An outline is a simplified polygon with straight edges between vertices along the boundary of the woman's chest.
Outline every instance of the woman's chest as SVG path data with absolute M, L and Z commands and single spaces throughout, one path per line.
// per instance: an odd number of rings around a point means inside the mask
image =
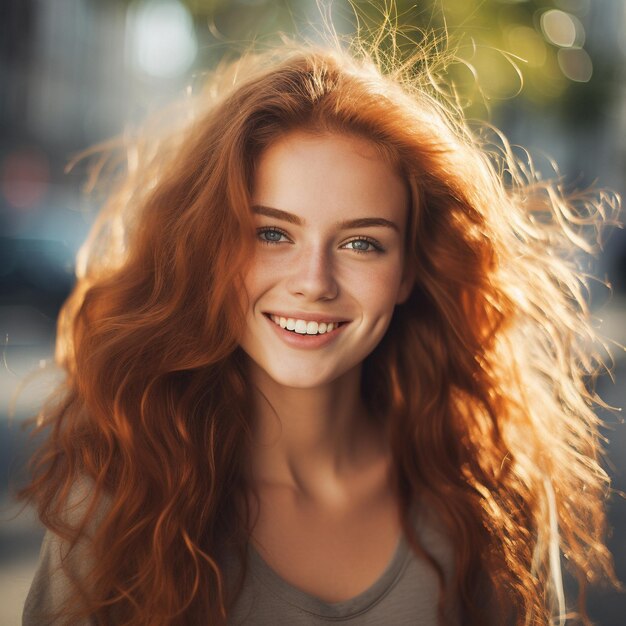
M 391 561 L 397 549 L 401 531 L 396 502 L 390 493 L 340 510 L 300 502 L 285 490 L 269 490 L 260 494 L 260 507 L 258 520 L 251 535 L 254 547 L 270 568 L 288 584 L 328 603 L 338 602 L 353 598 L 369 588 L 379 579 Z

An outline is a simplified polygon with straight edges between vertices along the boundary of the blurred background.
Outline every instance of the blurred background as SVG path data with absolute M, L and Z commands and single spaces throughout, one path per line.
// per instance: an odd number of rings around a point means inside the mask
M 22 427 L 26 418 L 34 415 L 59 376 L 52 366 L 56 315 L 73 284 L 75 257 L 102 200 L 84 193 L 85 167 L 64 173 L 68 161 L 77 152 L 120 133 L 180 96 L 226 53 L 251 41 L 276 42 L 280 32 L 315 39 L 322 28 L 323 13 L 314 0 L 2 0 L 0 4 L 0 381 L 0 625 L 20 624 L 21 609 L 36 564 L 42 532 L 30 511 L 19 512 L 11 500 L 11 490 L 23 480 L 22 466 L 32 445 Z M 450 69 L 470 118 L 488 121 L 501 128 L 513 143 L 529 148 L 541 165 L 553 156 L 565 181 L 579 189 L 595 182 L 624 195 L 626 167 L 626 3 L 622 0 L 425 0 L 396 1 L 399 25 L 448 31 L 463 61 Z M 592 285 L 593 305 L 602 334 L 618 344 L 626 344 L 626 238 L 623 230 L 614 229 L 590 271 L 612 285 L 612 293 L 599 282 Z M 616 490 L 626 490 L 626 430 L 618 413 L 603 412 L 610 473 Z M 626 625 L 626 596 L 595 589 L 589 599 L 591 617 L 602 626 Z M 626 581 L 626 500 L 614 495 L 610 503 L 611 545 L 620 579 Z M 626 406 L 626 362 L 623 349 L 615 345 L 612 375 L 599 379 L 598 393 L 610 406 Z M 330 14 L 337 33 L 350 35 L 355 29 L 354 11 L 346 0 L 334 0 Z M 383 13 L 370 3 L 353 1 L 358 11 L 374 24 Z M 469 66 L 477 73 L 478 83 L 470 76 Z

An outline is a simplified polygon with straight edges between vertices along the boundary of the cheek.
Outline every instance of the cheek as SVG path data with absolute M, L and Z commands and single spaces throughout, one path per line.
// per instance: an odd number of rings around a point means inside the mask
M 369 268 L 367 272 L 358 272 L 351 276 L 349 281 L 352 286 L 352 292 L 365 308 L 382 313 L 392 311 L 396 303 L 402 278 L 402 264 L 396 259 L 390 259 L 390 262 Z
M 251 303 L 260 295 L 266 291 L 270 287 L 276 276 L 278 268 L 272 267 L 272 264 L 257 258 L 253 261 L 244 280 L 244 286 L 247 296 Z

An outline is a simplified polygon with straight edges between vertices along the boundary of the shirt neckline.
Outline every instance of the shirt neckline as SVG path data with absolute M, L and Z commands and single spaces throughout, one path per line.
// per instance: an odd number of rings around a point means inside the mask
M 399 579 L 407 564 L 410 551 L 403 532 L 397 542 L 395 551 L 385 569 L 376 581 L 366 589 L 353 598 L 333 603 L 329 603 L 296 587 L 285 580 L 269 566 L 251 542 L 248 543 L 248 551 L 251 574 L 272 593 L 291 605 L 313 615 L 326 618 L 342 618 L 351 617 L 367 610 L 388 594 Z

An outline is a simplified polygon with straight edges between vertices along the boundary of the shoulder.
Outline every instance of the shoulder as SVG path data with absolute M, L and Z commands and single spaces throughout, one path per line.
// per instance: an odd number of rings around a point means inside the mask
M 111 496 L 102 490 L 98 491 L 93 480 L 81 474 L 72 484 L 68 494 L 61 514 L 62 522 L 73 527 L 78 527 L 85 523 L 85 531 L 89 534 L 93 533 L 103 520 L 112 503 Z
M 65 623 L 59 615 L 68 601 L 78 590 L 87 588 L 94 561 L 91 545 L 91 539 L 95 530 L 103 519 L 110 504 L 110 499 L 104 495 L 94 504 L 95 485 L 89 478 L 81 477 L 74 482 L 67 497 L 60 519 L 61 524 L 70 528 L 76 529 L 77 534 L 74 540 L 62 537 L 51 529 L 47 529 L 42 542 L 38 565 L 24 607 L 22 621 L 23 626 L 40 626 L 44 624 L 60 624 Z M 92 623 L 84 620 L 79 626 Z

